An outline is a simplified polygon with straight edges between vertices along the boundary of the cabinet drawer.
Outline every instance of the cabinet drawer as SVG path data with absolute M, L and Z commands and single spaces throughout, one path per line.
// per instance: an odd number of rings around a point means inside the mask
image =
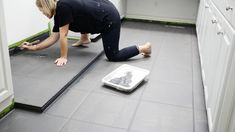
M 229 41 L 232 41 L 234 39 L 235 35 L 235 31 L 232 25 L 231 24 L 220 11 L 219 9 L 218 11 L 218 9 L 214 3 L 210 2 L 209 4 L 211 5 L 212 12 L 215 14 L 216 18 L 222 27 L 223 29 L 223 33 L 225 33 L 228 37 Z
M 235 27 L 235 1 L 233 0 L 212 0 L 213 5 L 217 8 L 217 9 L 228 22 L 234 29 Z

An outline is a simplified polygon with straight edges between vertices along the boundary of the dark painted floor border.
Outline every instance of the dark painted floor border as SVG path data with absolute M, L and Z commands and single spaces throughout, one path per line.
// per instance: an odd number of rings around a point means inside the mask
M 141 19 L 127 18 L 123 18 L 122 22 L 123 20 L 124 22 L 127 21 L 139 22 L 148 23 L 152 23 L 166 25 L 180 26 L 189 27 L 197 27 L 195 26 L 197 25 L 188 23 L 174 22 L 161 21 L 153 20 L 147 20 Z
M 35 112 L 41 113 L 46 109 L 67 89 L 73 82 L 81 77 L 85 72 L 90 67 L 104 54 L 104 51 L 102 51 L 86 66 L 75 76 L 60 90 L 52 97 L 41 107 L 31 105 L 15 102 L 14 107 L 20 109 L 22 109 Z M 43 34 L 42 34 L 29 40 L 28 42 L 31 42 L 37 40 L 43 41 L 44 40 L 48 37 L 49 37 L 49 33 L 45 33 Z M 9 49 L 9 54 L 12 55 L 16 55 L 21 52 L 22 52 L 19 47 L 16 47 Z M 98 35 L 96 38 L 92 39 L 92 42 L 94 42 L 98 41 L 101 37 L 101 35 Z
M 49 107 L 67 88 L 69 88 L 70 85 L 78 79 L 93 65 L 104 53 L 104 51 L 102 51 L 85 67 L 75 76 L 59 91 L 49 100 L 41 107 L 34 106 L 20 103 L 15 102 L 15 108 L 17 108 L 31 111 L 41 113 Z

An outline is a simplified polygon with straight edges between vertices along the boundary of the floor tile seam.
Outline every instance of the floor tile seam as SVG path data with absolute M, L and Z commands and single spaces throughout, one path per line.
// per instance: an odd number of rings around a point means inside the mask
M 67 118 L 63 125 L 61 127 L 57 132 L 61 132 L 65 127 L 66 125 L 70 120 L 71 119 Z
M 88 124 L 100 126 L 111 128 L 118 129 L 127 130 L 127 129 L 119 127 L 117 127 L 110 125 L 106 125 L 101 123 L 97 123 L 90 121 L 86 121 L 81 119 L 71 118 L 70 121 L 73 121 L 71 120 L 75 121 Z
M 128 132 L 131 131 L 131 127 L 133 124 L 135 118 L 137 114 L 138 108 L 139 108 L 142 101 L 141 102 L 144 93 L 146 89 L 146 87 L 149 85 L 147 84 L 144 88 L 142 92 L 141 93 L 140 97 L 138 99 L 138 103 L 136 107 L 134 112 L 130 121 L 130 123 L 127 130 Z M 157 61 L 156 61 L 158 57 L 160 52 L 163 45 L 161 43 L 160 49 L 159 47 L 159 51 L 156 55 L 155 60 L 156 58 L 155 63 L 154 61 L 151 67 L 150 70 L 151 72 L 152 70 L 153 69 L 155 64 Z
M 175 81 L 169 81 L 165 79 L 160 80 L 162 79 L 154 79 L 154 81 L 159 81 L 160 82 L 174 84 L 184 86 L 189 85 L 192 85 L 188 83 L 184 84 L 186 83 L 181 83 L 178 81 L 179 82 Z M 193 88 L 191 86 L 189 87 Z M 190 81 L 192 81 L 191 79 Z M 188 82 L 187 80 L 186 82 Z
M 90 93 L 91 91 L 92 90 L 88 90 L 76 88 L 73 89 L 72 87 L 71 89 L 76 91 L 79 92 L 81 91 L 82 92 Z
M 108 93 L 107 92 L 103 92 L 95 91 L 95 90 L 90 93 L 92 94 L 104 95 L 108 96 L 115 97 L 122 99 L 133 101 L 137 101 L 137 103 L 139 99 L 137 98 L 132 98 L 120 97 L 120 95 Z M 128 96 L 128 94 L 122 93 L 120 93 L 126 96 Z M 143 86 L 142 89 L 143 89 L 147 86 Z M 130 96 L 132 94 L 131 92 Z
M 88 93 L 82 100 L 79 105 L 75 108 L 73 112 L 72 111 L 69 117 L 70 120 L 76 112 L 82 105 L 85 101 L 91 94 L 92 93 Z
M 131 131 L 131 127 L 133 124 L 135 118 L 137 114 L 138 109 L 140 106 L 142 98 L 147 86 L 148 86 L 148 83 L 145 87 L 145 90 L 144 88 L 138 100 L 138 103 L 136 107 L 134 112 L 130 121 L 130 123 L 127 130 L 128 132 Z M 156 61 L 160 53 L 165 39 L 161 40 L 163 41 L 161 45 L 160 44 L 159 52 L 155 55 L 157 56 L 153 58 L 155 58 L 155 62 L 153 62 L 151 67 L 150 70 L 151 72 L 154 67 L 155 63 L 157 63 L 157 61 Z M 150 78 L 150 75 L 149 76 Z
M 84 96 L 82 100 L 74 110 L 75 111 L 71 112 L 71 115 L 70 113 L 68 117 L 67 117 L 59 115 L 52 114 L 45 112 L 44 114 L 57 117 L 68 119 L 71 119 L 74 114 L 84 102 L 86 99 L 91 93 L 86 91 L 84 91 L 88 93 L 87 94 L 85 97 Z M 58 101 L 60 98 L 62 97 L 58 98 Z M 62 96 L 64 96 L 63 94 Z M 52 105 L 51 107 L 53 107 Z M 48 109 L 50 109 L 49 107 Z
M 49 116 L 56 117 L 63 119 L 67 119 L 66 120 L 70 118 L 65 116 L 53 114 L 45 112 L 46 113 L 42 113 Z
M 162 80 L 158 79 L 154 79 L 154 81 L 165 83 L 174 84 L 182 86 L 186 86 L 187 84 L 182 83 L 174 81 Z M 190 81 L 192 81 L 191 79 Z
M 55 116 L 63 118 L 70 119 L 72 116 L 75 111 L 76 113 L 76 111 L 88 96 L 89 94 L 89 92 L 84 91 L 86 92 L 82 91 L 82 92 L 86 93 L 85 92 L 88 94 L 84 97 L 83 97 L 82 101 L 79 103 L 77 107 L 75 107 L 75 109 L 72 113 L 71 111 L 71 115 L 70 113 L 68 117 L 60 115 L 53 114 L 45 112 L 45 114 L 52 116 Z M 51 104 L 53 105 L 48 108 L 49 111 L 50 107 L 54 107 L 52 106 L 57 103 L 55 102 L 60 100 L 59 99 L 63 96 L 63 97 L 67 96 L 65 95 L 67 93 L 63 93 L 64 95 L 63 94 L 60 98 L 59 96 L 58 100 L 55 101 L 54 104 Z M 69 89 L 68 89 L 66 90 L 71 90 Z
M 69 117 L 68 117 L 65 123 L 58 132 L 61 132 L 69 121 L 70 121 L 75 113 L 79 108 L 80 106 L 81 108 L 81 106 L 86 99 L 90 94 L 89 92 L 87 96 L 86 94 L 86 97 L 84 97 L 80 104 L 77 106 L 73 112 L 72 111 Z
M 154 74 L 151 74 L 151 70 L 152 72 L 154 68 L 154 64 L 155 66 L 157 62 L 157 58 L 158 58 L 160 53 L 163 46 L 163 42 L 160 46 L 159 51 L 154 58 L 155 60 L 152 64 L 152 66 L 150 68 L 150 75 L 149 73 L 148 78 L 149 78 Z M 162 41 L 164 42 L 164 38 Z M 145 92 L 145 91 L 146 90 L 142 91 Z M 149 81 L 149 79 L 147 80 Z
M 193 112 L 193 108 L 192 107 L 188 107 L 186 106 L 173 104 L 169 103 L 165 103 L 163 102 L 150 100 L 144 99 L 141 100 L 142 103 L 147 102 L 145 103 L 150 103 L 158 105 L 164 105 L 174 107 L 181 108 L 185 109 L 190 110 Z

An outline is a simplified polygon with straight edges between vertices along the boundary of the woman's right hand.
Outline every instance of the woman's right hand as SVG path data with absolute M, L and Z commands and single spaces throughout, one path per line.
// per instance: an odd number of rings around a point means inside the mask
M 26 44 L 24 44 L 19 48 L 23 49 L 32 50 L 36 50 L 37 48 L 37 46 L 35 45 L 28 44 L 30 45 Z M 23 43 L 27 43 L 29 42 L 25 42 Z
M 35 44 L 40 42 L 40 40 L 36 40 L 36 41 L 29 43 L 31 42 L 24 42 L 20 45 L 20 49 L 21 49 L 24 50 L 22 49 L 33 50 L 37 50 L 37 45 Z

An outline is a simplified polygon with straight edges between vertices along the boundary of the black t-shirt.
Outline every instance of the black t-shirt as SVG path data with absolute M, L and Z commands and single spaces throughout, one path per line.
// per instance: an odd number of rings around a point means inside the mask
M 53 32 L 59 32 L 59 27 L 69 24 L 69 30 L 76 32 L 87 33 L 99 33 L 102 31 L 104 24 L 105 18 L 109 15 L 111 15 L 113 10 L 116 11 L 115 7 L 107 0 L 61 0 L 57 2 L 56 13 L 54 17 L 54 23 Z

